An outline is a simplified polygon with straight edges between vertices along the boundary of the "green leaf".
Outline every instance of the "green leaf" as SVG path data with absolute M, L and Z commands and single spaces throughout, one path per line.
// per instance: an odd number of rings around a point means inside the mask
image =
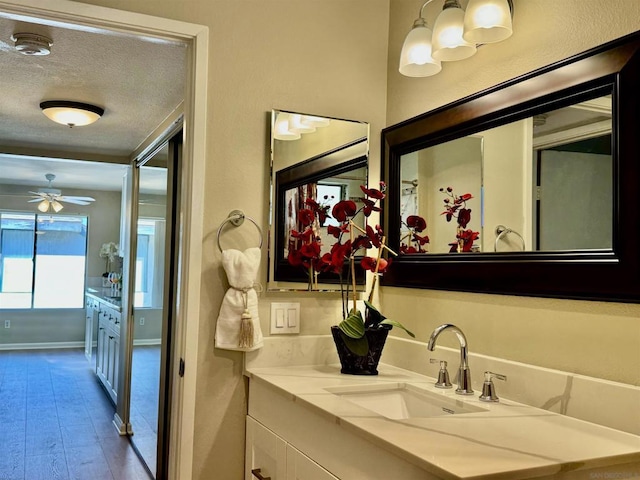
M 366 322 L 365 323 L 366 327 L 376 326 L 382 321 L 386 318 L 383 314 L 376 309 L 371 303 L 365 300 L 364 302 L 367 308 Z
M 350 351 L 355 354 L 360 356 L 364 356 L 368 354 L 369 348 L 368 340 L 366 336 L 361 336 L 363 337 L 357 339 L 351 338 L 344 334 L 341 335 L 341 336 L 345 344 Z
M 359 339 L 364 337 L 365 333 L 365 328 L 361 313 L 357 310 L 353 309 L 350 313 L 348 317 L 341 322 L 338 326 L 343 333 L 348 337 L 355 339 Z
M 415 338 L 415 334 L 414 334 L 403 326 L 402 324 L 396 321 L 388 319 L 386 319 L 379 323 L 382 325 L 389 325 L 393 327 L 397 327 L 402 329 L 409 335 L 414 338 Z

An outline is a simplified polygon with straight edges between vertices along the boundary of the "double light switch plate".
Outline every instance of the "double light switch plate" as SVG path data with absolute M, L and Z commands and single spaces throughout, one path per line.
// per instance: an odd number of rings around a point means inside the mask
M 277 334 L 292 334 L 299 333 L 300 329 L 300 303 L 285 303 L 275 302 L 271 304 L 271 311 L 270 332 L 272 335 Z

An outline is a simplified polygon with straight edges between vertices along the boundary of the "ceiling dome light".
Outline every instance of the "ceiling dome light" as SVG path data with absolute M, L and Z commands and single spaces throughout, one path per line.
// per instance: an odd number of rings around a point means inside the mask
M 453 61 L 462 60 L 470 57 L 475 54 L 477 49 L 475 44 L 467 42 L 463 38 L 464 19 L 465 13 L 460 6 L 458 0 L 447 0 L 444 5 L 443 10 L 436 19 L 433 32 L 433 56 L 436 60 L 443 61 Z
M 104 109 L 93 105 L 70 101 L 45 101 L 39 105 L 45 115 L 54 122 L 71 127 L 89 125 L 101 118 L 104 113 Z
M 464 32 L 463 37 L 466 41 L 478 44 L 495 43 L 503 40 L 512 35 L 512 23 L 510 1 L 506 0 L 470 0 L 465 13 L 464 22 Z
M 425 77 L 434 75 L 440 72 L 442 68 L 439 60 L 432 58 L 432 45 L 431 43 L 432 31 L 428 28 L 425 19 L 421 17 L 414 21 L 414 26 L 405 39 L 400 56 L 399 72 L 403 75 L 410 77 Z

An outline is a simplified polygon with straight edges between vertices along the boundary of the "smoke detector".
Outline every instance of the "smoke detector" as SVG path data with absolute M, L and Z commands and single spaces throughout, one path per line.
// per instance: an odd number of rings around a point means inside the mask
M 50 54 L 53 41 L 48 37 L 41 35 L 29 33 L 15 33 L 11 36 L 11 40 L 15 42 L 15 49 L 22 54 L 32 56 L 45 56 Z

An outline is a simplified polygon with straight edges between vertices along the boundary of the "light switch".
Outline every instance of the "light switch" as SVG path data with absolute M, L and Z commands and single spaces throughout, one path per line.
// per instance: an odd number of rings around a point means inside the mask
M 290 328 L 295 328 L 298 324 L 298 310 L 293 308 L 289 308 L 288 310 L 287 308 L 287 326 Z
M 300 329 L 300 303 L 285 303 L 275 302 L 271 304 L 270 334 L 292 334 L 299 333 Z

